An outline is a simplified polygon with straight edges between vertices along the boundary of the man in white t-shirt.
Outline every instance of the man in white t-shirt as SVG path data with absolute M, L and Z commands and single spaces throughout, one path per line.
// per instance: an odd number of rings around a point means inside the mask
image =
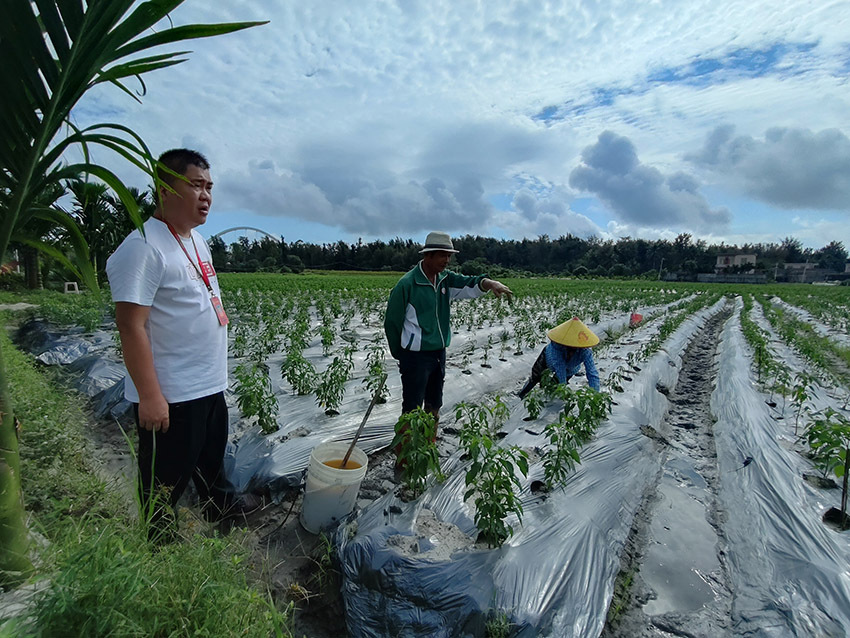
M 160 156 L 159 162 L 182 179 L 158 166 L 158 178 L 168 186 L 160 185 L 157 210 L 144 225 L 144 234 L 135 229 L 108 260 L 106 268 L 116 309 L 116 320 L 129 376 L 125 379 L 125 397 L 133 403 L 139 437 L 138 462 L 143 515 L 149 518 L 151 539 L 168 541 L 175 532 L 174 506 L 192 478 L 204 503 L 204 513 L 212 520 L 220 519 L 232 502 L 223 475 L 223 458 L 228 436 L 228 414 L 223 392 L 227 384 L 227 318 L 221 305 L 218 281 L 206 242 L 194 228 L 205 223 L 212 201 L 212 185 L 208 161 L 199 153 L 185 149 L 173 149 Z

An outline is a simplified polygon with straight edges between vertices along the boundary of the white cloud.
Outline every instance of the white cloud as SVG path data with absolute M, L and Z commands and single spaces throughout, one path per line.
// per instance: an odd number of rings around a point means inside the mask
M 570 209 L 571 194 L 558 189 L 546 192 L 536 192 L 528 187 L 522 187 L 516 193 L 512 202 L 512 211 L 499 211 L 492 216 L 494 225 L 508 231 L 512 237 L 536 237 L 542 235 L 548 235 L 553 238 L 568 235 L 572 235 L 584 238 L 603 235 L 603 230 L 587 217 Z
M 771 128 L 766 131 L 763 140 L 746 135 L 735 136 L 733 126 L 722 126 L 714 129 L 707 137 L 703 147 L 699 152 L 686 156 L 690 161 L 724 176 L 752 196 L 785 209 L 812 208 L 850 211 L 850 139 L 836 128 L 815 132 L 805 129 Z
M 593 193 L 609 206 L 621 221 L 645 227 L 664 228 L 679 230 L 714 228 L 728 225 L 730 218 L 729 210 L 722 208 L 712 209 L 699 190 L 699 185 L 693 177 L 682 172 L 665 175 L 658 169 L 640 162 L 635 147 L 629 139 L 609 131 L 603 131 L 594 145 L 586 147 L 582 152 L 582 163 L 570 173 L 570 185 L 577 189 Z
M 683 176 L 682 156 L 698 148 L 709 131 L 723 122 L 754 136 L 771 127 L 846 130 L 848 17 L 833 4 L 807 1 L 723 0 L 588 3 L 496 1 L 480 4 L 447 1 L 372 0 L 354 3 L 232 0 L 226 3 L 184 3 L 173 14 L 174 23 L 270 19 L 269 25 L 190 44 L 189 62 L 146 77 L 148 91 L 140 107 L 118 91 L 98 87 L 73 114 L 82 126 L 101 119 L 129 124 L 143 135 L 155 152 L 186 142 L 205 150 L 213 164 L 218 215 L 246 210 L 327 224 L 329 242 L 346 232 L 416 236 L 433 227 L 487 234 L 492 229 L 515 236 L 607 231 L 570 209 L 569 175 L 580 162 L 579 153 L 607 129 L 631 141 L 642 158 L 616 198 L 609 182 L 606 193 L 618 217 L 597 222 L 623 224 L 648 235 L 683 229 L 695 232 L 724 215 L 701 195 L 701 179 L 716 179 L 715 171 Z M 778 46 L 775 64 L 768 74 L 746 74 L 736 65 L 706 77 L 703 84 L 652 80 L 667 68 L 684 69 L 701 60 L 727 60 L 743 51 L 771 51 Z M 548 107 L 563 109 L 566 104 L 582 105 L 552 122 L 532 118 Z M 515 201 L 515 211 L 498 211 L 488 202 L 506 194 Z M 660 218 L 645 220 L 631 200 L 659 209 Z M 530 203 L 522 189 L 530 183 L 543 185 Z

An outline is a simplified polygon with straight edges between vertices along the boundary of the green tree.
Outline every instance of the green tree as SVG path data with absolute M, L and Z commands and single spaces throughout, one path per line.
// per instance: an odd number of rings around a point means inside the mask
M 580 266 L 576 267 L 573 271 L 573 276 L 578 277 L 582 277 L 587 276 L 589 271 L 588 270 L 585 266 Z
M 73 196 L 73 206 L 70 213 L 77 223 L 88 247 L 91 261 L 96 277 L 103 272 L 110 249 L 115 247 L 115 234 L 121 230 L 121 226 L 114 223 L 116 213 L 108 194 L 108 188 L 105 183 L 75 179 L 68 182 L 68 187 Z
M 57 233 L 53 224 L 43 219 L 33 219 L 17 233 L 12 245 L 19 252 L 24 268 L 24 276 L 27 289 L 40 289 L 43 282 L 40 254 L 44 253 L 65 261 L 64 253 L 59 250 Z M 36 198 L 40 206 L 52 206 L 65 192 L 65 187 L 61 184 L 56 183 L 47 188 Z
M 482 273 L 489 273 L 493 268 L 487 263 L 486 259 L 480 258 L 474 258 L 476 259 L 471 259 L 463 263 L 460 269 L 462 274 L 471 276 L 478 275 Z
M 782 242 L 779 251 L 785 263 L 799 263 L 805 261 L 808 256 L 800 240 L 791 236 L 787 236 Z
M 155 161 L 141 138 L 129 128 L 116 124 L 96 124 L 81 130 L 70 120 L 71 110 L 88 90 L 99 84 L 111 83 L 135 98 L 123 81 L 185 61 L 185 52 L 150 53 L 158 46 L 236 31 L 259 23 L 172 26 L 156 32 L 150 30 L 184 0 L 152 0 L 139 4 L 133 0 L 4 0 L 0 14 L 0 82 L 4 93 L 0 105 L 0 247 L 0 263 L 5 261 L 10 242 L 18 241 L 36 219 L 67 232 L 76 254 L 76 269 L 82 280 L 94 290 L 98 287 L 87 244 L 75 220 L 55 205 L 44 205 L 38 198 L 52 185 L 83 175 L 93 175 L 107 184 L 125 204 L 135 225 L 141 225 L 139 210 L 130 192 L 112 170 L 91 161 L 90 150 L 94 145 L 110 149 L 155 179 Z M 18 446 L 18 427 L 9 395 L 5 365 L 0 359 L 0 587 L 20 582 L 31 572 L 28 536 L 24 521 Z M 67 152 L 75 148 L 82 151 L 83 161 L 70 164 L 62 162 Z
M 228 249 L 225 243 L 218 235 L 212 236 L 208 242 L 214 269 L 218 272 L 223 272 L 227 269 L 229 257 Z
M 841 241 L 833 241 L 815 253 L 815 259 L 817 259 L 819 267 L 841 272 L 843 272 L 848 258 L 848 254 Z
M 291 254 L 287 256 L 285 264 L 292 272 L 297 273 L 301 273 L 304 271 L 305 267 L 301 259 L 298 255 Z

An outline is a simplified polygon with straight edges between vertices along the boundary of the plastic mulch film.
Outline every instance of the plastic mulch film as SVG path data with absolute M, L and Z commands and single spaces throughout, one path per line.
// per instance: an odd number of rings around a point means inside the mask
M 96 418 L 122 418 L 128 416 L 131 406 L 123 397 L 123 381 L 127 370 L 115 352 L 112 334 L 102 330 L 91 333 L 84 333 L 79 329 L 73 329 L 69 332 L 61 332 L 51 328 L 48 323 L 40 320 L 30 320 L 20 327 L 16 337 L 17 343 L 35 356 L 37 361 L 47 366 L 62 366 L 69 374 L 70 385 L 93 401 Z
M 718 383 L 712 398 L 712 411 L 717 419 L 714 430 L 720 477 L 719 506 L 725 512 L 726 560 L 734 598 L 733 617 L 735 635 L 755 636 L 846 636 L 850 621 L 850 574 L 846 568 L 850 559 L 850 539 L 828 528 L 820 519 L 825 507 L 822 492 L 802 480 L 801 474 L 812 466 L 797 453 L 788 449 L 787 436 L 788 423 L 772 419 L 763 396 L 753 387 L 748 358 L 739 356 L 746 348 L 736 315 L 727 327 L 720 345 Z M 754 460 L 742 468 L 742 460 L 748 457 Z
M 313 448 L 322 443 L 332 441 L 351 441 L 370 400 L 360 377 L 347 383 L 346 394 L 338 416 L 329 417 L 317 413 L 314 397 L 294 397 L 285 390 L 278 394 L 280 431 L 264 436 L 256 427 L 234 433 L 225 460 L 226 475 L 238 492 L 245 492 L 257 489 L 269 489 L 275 497 L 284 490 L 301 484 Z M 475 364 L 476 373 L 467 376 L 459 373 L 456 362 L 464 348 L 473 341 L 484 344 L 489 336 L 496 338 L 503 328 L 498 326 L 476 330 L 474 336 L 458 331 L 454 333 L 448 355 L 446 384 L 444 390 L 444 405 L 446 409 L 461 401 L 473 399 L 495 391 L 504 391 L 506 382 L 514 379 L 520 388 L 544 344 L 528 349 L 522 356 L 508 355 L 507 361 L 498 363 L 498 370 L 483 371 Z M 394 426 L 400 412 L 401 383 L 395 361 L 387 360 L 389 403 L 376 406 L 358 442 L 358 447 L 369 454 L 387 447 L 394 437 Z M 630 324 L 627 313 L 588 325 L 600 335 L 608 330 L 622 331 Z M 284 353 L 276 353 L 268 361 L 273 387 L 288 388 L 289 384 L 281 379 L 279 369 Z M 643 309 L 647 316 L 671 310 L 692 299 L 694 294 L 668 305 Z M 321 349 L 315 341 L 304 353 L 317 367 L 328 358 L 320 356 Z M 355 370 L 362 370 L 365 366 L 363 360 L 365 353 L 355 353 Z M 240 422 L 238 410 L 232 408 L 230 421 L 232 425 Z M 361 342 L 367 342 L 373 334 L 365 332 L 359 335 Z M 234 370 L 237 364 L 231 359 L 229 369 Z M 236 402 L 229 398 L 228 403 L 232 405 Z
M 642 365 L 642 371 L 623 394 L 617 394 L 612 416 L 599 428 L 594 439 L 581 449 L 582 462 L 570 476 L 565 488 L 543 496 L 531 494 L 530 484 L 544 476 L 539 458 L 531 464 L 521 495 L 524 512 L 522 523 L 508 519 L 516 532 L 500 549 L 485 549 L 474 543 L 476 531 L 470 504 L 463 501 L 464 473 L 459 451 L 443 467 L 449 478 L 443 484 L 433 484 L 417 501 L 405 503 L 388 493 L 338 529 L 335 538 L 340 559 L 349 633 L 356 637 L 403 636 L 430 636 L 449 637 L 482 635 L 489 610 L 504 611 L 518 628 L 518 636 L 597 636 L 602 629 L 619 567 L 620 555 L 644 491 L 659 471 L 660 460 L 651 440 L 640 433 L 641 425 L 657 426 L 667 409 L 667 399 L 658 387 L 672 387 L 677 380 L 682 351 L 703 321 L 721 308 L 723 301 L 686 319 L 656 355 Z M 510 432 L 501 445 L 518 445 L 530 451 L 545 445 L 542 425 L 529 426 L 521 418 L 523 411 L 516 408 L 503 430 Z
M 843 348 L 850 348 L 850 336 L 844 331 L 838 328 L 826 324 L 805 309 L 788 303 L 778 297 L 771 297 L 771 303 L 781 308 L 795 316 L 798 320 L 802 321 L 812 326 L 816 333 L 822 337 L 833 340 Z

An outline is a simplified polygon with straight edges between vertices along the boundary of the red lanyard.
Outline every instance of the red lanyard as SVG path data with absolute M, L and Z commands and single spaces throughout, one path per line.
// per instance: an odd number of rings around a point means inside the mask
M 180 246 L 190 263 L 196 270 L 206 286 L 211 296 L 214 296 L 214 292 L 211 285 L 210 280 L 204 268 L 193 236 L 190 235 L 196 254 L 198 264 L 196 265 L 192 260 L 183 242 L 170 223 L 166 221 L 166 225 Z

